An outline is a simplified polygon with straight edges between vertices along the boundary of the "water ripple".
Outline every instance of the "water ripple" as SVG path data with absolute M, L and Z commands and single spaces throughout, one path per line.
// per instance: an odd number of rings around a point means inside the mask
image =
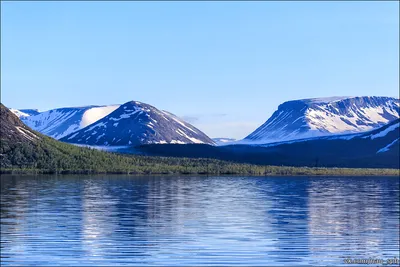
M 399 177 L 185 177 L 60 176 L 1 176 L 1 265 L 75 265 L 79 266 L 102 265 L 172 265 L 176 266 L 201 265 L 235 265 L 239 266 L 294 265 L 343 265 L 343 258 L 399 258 L 399 212 Z

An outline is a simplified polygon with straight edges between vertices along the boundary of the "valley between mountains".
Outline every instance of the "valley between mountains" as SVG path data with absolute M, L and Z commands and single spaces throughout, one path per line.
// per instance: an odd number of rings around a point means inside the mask
M 258 165 L 278 165 L 302 167 L 390 168 L 399 169 L 399 114 L 400 102 L 397 98 L 373 96 L 335 97 L 295 100 L 282 103 L 267 121 L 240 141 L 229 138 L 229 133 L 223 138 L 211 138 L 199 129 L 170 112 L 158 109 L 151 105 L 136 101 L 110 105 L 60 108 L 42 112 L 34 109 L 9 109 L 18 120 L 17 132 L 29 139 L 35 140 L 37 133 L 70 144 L 131 155 L 210 159 Z

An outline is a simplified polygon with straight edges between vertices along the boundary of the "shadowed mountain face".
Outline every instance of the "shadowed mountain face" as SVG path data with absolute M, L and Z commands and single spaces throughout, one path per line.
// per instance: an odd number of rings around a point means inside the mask
M 263 145 L 232 145 L 216 147 L 210 146 L 174 145 L 147 145 L 136 148 L 136 152 L 138 151 L 146 155 L 170 156 L 183 157 L 199 157 L 221 159 L 248 163 L 274 165 L 340 167 L 375 168 L 399 168 L 399 138 L 400 134 L 399 129 L 400 120 L 398 119 L 386 125 L 374 130 L 363 133 L 312 138 L 307 139 L 274 143 Z
M 399 118 L 399 109 L 400 103 L 399 99 L 387 97 L 332 97 L 330 98 L 320 98 L 289 101 L 281 104 L 271 117 L 262 125 L 242 141 L 242 143 L 260 144 L 328 135 L 361 132 L 370 130 L 384 125 L 398 118 Z
M 200 144 L 215 144 L 212 140 L 202 132 L 190 124 L 185 122 L 176 116 L 168 112 L 159 110 L 151 105 L 135 101 L 131 101 L 124 104 L 110 114 L 90 125 L 78 131 L 72 133 L 60 139 L 61 141 L 78 144 L 104 146 L 121 146 L 147 144 L 155 143 L 162 144 L 170 143 L 175 144 L 183 144 L 187 143 Z

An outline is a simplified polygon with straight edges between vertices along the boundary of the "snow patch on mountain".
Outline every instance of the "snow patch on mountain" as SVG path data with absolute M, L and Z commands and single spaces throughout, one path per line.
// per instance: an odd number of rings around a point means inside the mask
M 362 138 L 368 138 L 368 137 L 373 140 L 373 139 L 378 138 L 384 137 L 385 136 L 390 132 L 395 130 L 399 128 L 400 124 L 400 123 L 396 123 L 396 124 L 390 126 L 385 129 L 384 130 L 372 135 L 364 137 Z
M 38 136 L 34 134 L 30 131 L 27 130 L 22 127 L 20 127 L 16 126 L 15 128 L 26 138 L 31 141 L 34 141 L 34 139 L 39 139 L 39 137 Z
M 30 115 L 26 113 L 19 110 L 10 108 L 10 111 L 16 115 L 16 116 L 20 118 L 25 117 L 31 116 Z
M 121 105 L 112 105 L 108 106 L 94 107 L 89 109 L 83 114 L 80 125 L 80 128 L 83 128 L 93 123 L 106 116 L 118 108 Z
M 386 146 L 378 150 L 377 153 L 383 153 L 389 151 L 391 147 L 397 143 L 399 143 L 400 138 L 395 139 L 393 142 L 392 142 Z

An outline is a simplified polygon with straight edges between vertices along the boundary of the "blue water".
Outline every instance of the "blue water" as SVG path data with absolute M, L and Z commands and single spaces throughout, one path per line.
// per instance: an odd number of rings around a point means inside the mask
M 141 177 L 106 176 L 1 176 L 1 265 L 160 265 L 275 265 L 343 265 L 345 258 L 373 258 L 382 259 L 399 258 L 399 177 L 190 177 Z

